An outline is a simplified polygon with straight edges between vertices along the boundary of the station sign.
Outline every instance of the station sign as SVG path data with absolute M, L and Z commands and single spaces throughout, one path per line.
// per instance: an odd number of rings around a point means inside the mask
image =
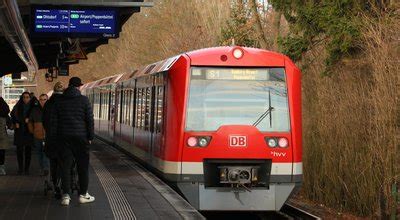
M 35 35 L 51 36 L 54 35 L 69 37 L 70 36 L 81 37 L 95 35 L 109 38 L 118 37 L 119 30 L 117 21 L 118 19 L 117 10 L 113 9 L 99 9 L 77 8 L 49 8 L 37 6 L 33 7 L 32 16 L 32 29 Z

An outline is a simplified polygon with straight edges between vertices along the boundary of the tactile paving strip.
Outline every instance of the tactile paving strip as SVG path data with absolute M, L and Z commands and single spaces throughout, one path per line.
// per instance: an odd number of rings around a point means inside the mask
M 137 219 L 129 203 L 121 189 L 111 174 L 97 158 L 94 154 L 91 154 L 91 161 L 90 163 L 96 174 L 104 190 L 109 201 L 110 206 L 115 219 L 118 220 L 132 219 L 135 220 Z

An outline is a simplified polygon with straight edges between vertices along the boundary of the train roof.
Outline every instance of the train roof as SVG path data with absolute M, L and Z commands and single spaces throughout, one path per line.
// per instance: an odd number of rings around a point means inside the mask
M 85 84 L 80 88 L 82 89 L 86 89 L 96 87 L 103 86 L 115 83 L 124 75 L 122 74 L 118 74 L 116 75 L 115 75 L 107 77 L 91 82 Z
M 238 66 L 238 61 L 237 63 L 233 56 L 233 52 L 238 49 L 243 52 L 243 57 L 240 57 L 253 66 L 263 66 L 267 65 L 274 66 L 285 66 L 285 62 L 293 63 L 288 57 L 282 54 L 262 49 L 236 46 L 226 46 L 224 47 L 215 47 L 196 50 L 188 52 L 154 63 L 148 65 L 133 71 L 101 79 L 91 83 L 83 88 L 90 88 L 105 85 L 111 83 L 122 82 L 145 75 L 151 75 L 160 72 L 168 71 L 181 56 L 185 56 L 189 57 L 191 61 L 191 65 L 199 66 L 206 65 L 213 62 L 213 66 Z M 223 60 L 222 56 L 226 56 L 226 61 Z M 259 58 L 254 59 L 254 55 Z
M 135 70 L 129 73 L 125 73 L 118 81 L 119 82 L 127 81 L 127 80 L 145 75 L 151 75 L 159 72 L 163 72 L 168 71 L 179 58 L 182 55 L 178 55 L 178 56 L 173 57 L 154 63 Z
M 243 60 L 248 66 L 266 66 L 264 65 L 273 66 L 285 66 L 285 60 L 288 59 L 285 55 L 278 53 L 262 49 L 256 48 L 245 47 L 235 46 L 226 46 L 224 47 L 217 47 L 201 49 L 193 51 L 187 52 L 186 55 L 191 59 L 191 65 L 196 66 L 203 66 L 208 65 L 211 63 L 215 66 L 239 66 L 243 65 Z M 237 58 L 234 57 L 234 51 L 240 51 L 242 55 L 241 57 Z M 240 59 L 242 62 L 236 62 Z

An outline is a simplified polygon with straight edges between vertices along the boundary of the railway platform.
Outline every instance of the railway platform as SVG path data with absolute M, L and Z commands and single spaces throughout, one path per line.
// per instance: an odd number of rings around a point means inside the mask
M 96 197 L 96 201 L 88 204 L 78 204 L 78 195 L 75 191 L 69 206 L 65 207 L 60 204 L 60 200 L 56 200 L 51 191 L 45 197 L 44 192 L 44 177 L 40 176 L 37 158 L 33 150 L 30 175 L 17 175 L 17 159 L 14 147 L 6 151 L 6 158 L 7 176 L 0 176 L 0 219 L 86 219 L 200 219 L 204 219 L 203 216 L 167 185 L 132 159 L 114 148 L 96 139 L 91 146 L 90 160 L 89 193 Z

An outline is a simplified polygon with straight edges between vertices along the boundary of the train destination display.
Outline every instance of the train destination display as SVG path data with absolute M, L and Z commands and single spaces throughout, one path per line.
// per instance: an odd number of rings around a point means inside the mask
M 116 10 L 83 10 L 79 9 L 75 10 L 55 9 L 44 9 L 36 8 L 34 11 L 34 31 L 37 33 L 48 33 L 93 34 L 98 34 L 102 35 L 106 37 L 115 37 L 117 33 L 116 28 Z

